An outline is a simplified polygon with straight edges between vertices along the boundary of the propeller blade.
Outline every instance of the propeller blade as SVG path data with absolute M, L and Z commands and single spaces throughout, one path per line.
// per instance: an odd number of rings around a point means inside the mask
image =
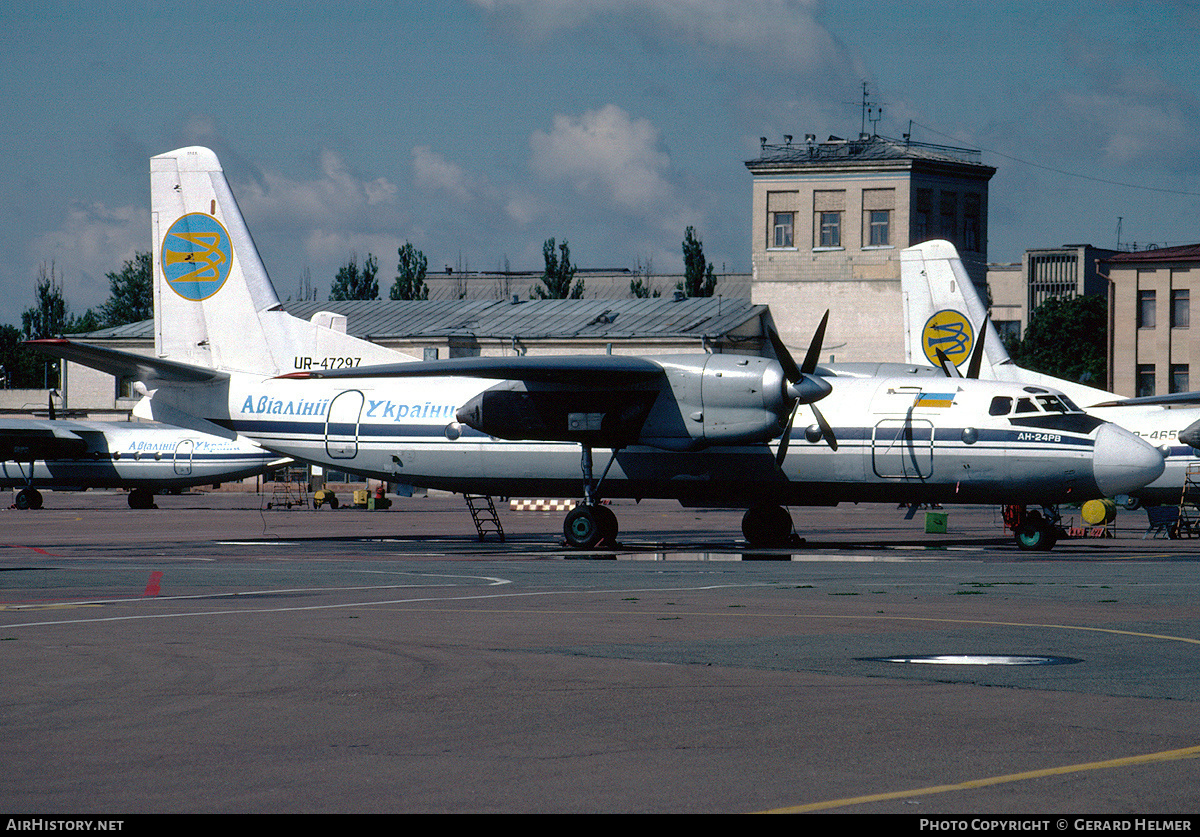
M 811 375 L 815 370 L 818 363 L 828 319 L 829 315 L 829 310 L 827 310 L 824 315 L 817 330 L 814 334 L 804 361 L 800 369 L 801 373 L 807 375 Z
M 787 451 L 789 444 L 794 421 L 800 402 L 797 401 L 792 410 L 785 430 L 781 438 L 779 447 L 776 456 L 776 466 L 781 467 Z
M 790 353 L 775 330 L 771 327 L 768 331 L 768 337 L 777 359 L 781 366 L 786 380 L 792 384 L 801 379 L 801 373 Z
M 990 318 L 990 314 L 986 314 L 983 322 L 976 340 L 976 344 L 972 352 L 966 377 L 973 379 L 978 379 L 980 374 L 986 334 L 988 325 Z
M 823 435 L 829 443 L 831 448 L 835 451 L 839 448 L 834 431 L 815 404 L 810 405 L 813 411 Z
M 944 374 L 949 378 L 962 378 L 961 373 L 940 348 L 935 348 L 935 353 Z

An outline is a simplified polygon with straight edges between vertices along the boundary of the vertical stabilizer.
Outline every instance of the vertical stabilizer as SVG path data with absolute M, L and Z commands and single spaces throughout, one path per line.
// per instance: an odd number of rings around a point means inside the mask
M 1001 366 L 1011 365 L 1011 360 L 986 312 L 953 244 L 936 239 L 901 251 L 901 283 L 905 307 L 906 363 L 938 365 L 937 350 L 941 350 L 954 365 L 965 370 L 977 341 L 984 339 L 984 355 L 981 367 L 981 378 L 1001 378 Z
M 356 365 L 395 363 L 408 357 L 320 324 L 301 320 L 284 312 L 215 154 L 207 148 L 189 146 L 151 159 L 151 188 L 155 283 L 155 339 L 157 356 L 216 369 L 275 375 L 333 358 Z

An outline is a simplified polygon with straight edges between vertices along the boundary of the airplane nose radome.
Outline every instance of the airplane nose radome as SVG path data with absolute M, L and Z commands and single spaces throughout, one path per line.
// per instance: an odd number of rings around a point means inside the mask
M 1104 497 L 1110 497 L 1131 492 L 1152 482 L 1162 474 L 1165 464 L 1164 459 L 1160 451 L 1130 432 L 1111 424 L 1104 424 L 1097 429 L 1093 458 L 1093 471 L 1096 483 Z

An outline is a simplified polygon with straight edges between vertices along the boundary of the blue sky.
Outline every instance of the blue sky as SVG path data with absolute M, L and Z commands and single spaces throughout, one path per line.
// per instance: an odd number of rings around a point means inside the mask
M 1119 217 L 1124 241 L 1175 245 L 1200 242 L 1200 69 L 1200 10 L 1184 2 L 992 3 L 781 0 L 478 0 L 356 3 L 138 2 L 103 4 L 8 1 L 0 7 L 0 119 L 8 164 L 0 178 L 0 323 L 15 323 L 31 303 L 39 266 L 53 263 L 73 313 L 107 298 L 106 274 L 149 245 L 148 158 L 176 147 L 201 143 L 218 152 L 280 295 L 294 295 L 306 273 L 323 297 L 337 268 L 351 256 L 377 255 L 385 289 L 395 274 L 396 248 L 408 240 L 427 254 L 431 267 L 539 269 L 544 239 L 569 239 L 574 262 L 585 267 L 631 267 L 648 261 L 658 273 L 680 272 L 683 228 L 693 224 L 718 270 L 749 271 L 751 180 L 743 162 L 757 155 L 759 137 L 856 135 L 863 80 L 884 110 L 879 133 L 916 139 L 981 148 L 984 162 L 999 168 L 990 189 L 989 259 L 1016 262 L 1025 248 L 1077 243 L 1114 246 Z

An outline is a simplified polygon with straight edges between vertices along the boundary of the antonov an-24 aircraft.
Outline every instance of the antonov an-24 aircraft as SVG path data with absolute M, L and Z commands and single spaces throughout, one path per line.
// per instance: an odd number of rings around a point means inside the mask
M 452 491 L 518 496 L 584 495 L 563 523 L 567 543 L 586 548 L 617 537 L 617 518 L 599 498 L 674 498 L 687 505 L 747 507 L 742 532 L 752 544 L 785 543 L 793 528 L 787 505 L 832 505 L 842 501 L 973 503 L 1054 503 L 1126 493 L 1158 477 L 1163 467 L 1160 452 L 1128 432 L 1073 409 L 1050 388 L 1038 388 L 1033 413 L 996 415 L 996 405 L 1031 395 L 1022 385 L 969 380 L 851 379 L 816 374 L 821 331 L 799 367 L 773 332 L 776 359 L 732 354 L 638 357 L 498 357 L 399 362 L 399 354 L 314 321 L 301 321 L 283 311 L 215 154 L 193 146 L 151 159 L 157 359 L 65 341 L 39 341 L 46 352 L 117 374 L 137 374 L 144 396 L 134 414 L 211 433 L 241 434 L 280 454 L 381 479 Z
M 215 483 L 260 474 L 285 464 L 288 460 L 245 439 L 226 439 L 175 427 L 139 422 L 111 422 L 56 419 L 49 419 L 0 419 L 0 488 L 19 488 L 13 504 L 20 509 L 40 509 L 44 500 L 38 488 L 78 489 L 89 488 L 129 488 L 128 503 L 132 509 L 152 509 L 154 491 Z
M 902 292 L 905 303 L 906 359 L 910 364 L 939 364 L 935 353 L 940 349 L 951 363 L 963 367 L 974 355 L 977 368 L 968 372 L 970 376 L 1059 390 L 1093 417 L 1112 422 L 1159 448 L 1166 461 L 1162 475 L 1144 487 L 1126 493 L 1145 504 L 1179 503 L 1187 466 L 1200 463 L 1200 453 L 1188 441 L 1200 441 L 1200 392 L 1127 399 L 1110 392 L 1028 370 L 1015 365 L 991 323 L 952 243 L 935 239 L 901 251 Z M 1012 404 L 1018 413 L 1030 398 Z

